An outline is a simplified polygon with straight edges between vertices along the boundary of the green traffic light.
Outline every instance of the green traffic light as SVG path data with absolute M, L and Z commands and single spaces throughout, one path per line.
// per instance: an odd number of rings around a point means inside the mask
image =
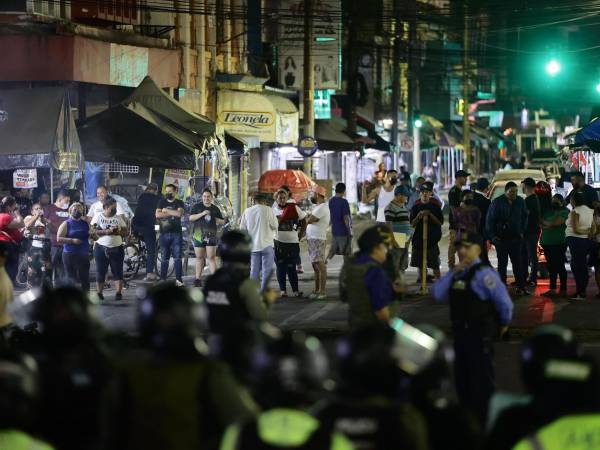
M 561 70 L 561 66 L 560 64 L 557 60 L 553 59 L 547 63 L 545 67 L 546 71 L 550 76 L 554 76 L 558 74 Z
M 596 90 L 599 94 L 600 92 L 600 84 L 599 82 L 596 86 Z
M 417 128 L 421 128 L 423 124 L 422 120 L 420 119 L 416 119 L 414 122 L 414 126 Z

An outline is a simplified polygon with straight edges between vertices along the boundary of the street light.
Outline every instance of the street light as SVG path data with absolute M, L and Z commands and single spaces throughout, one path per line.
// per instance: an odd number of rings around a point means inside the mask
M 423 124 L 422 120 L 418 118 L 416 119 L 415 119 L 414 123 L 414 127 L 417 128 L 421 128 Z
M 596 86 L 596 90 L 599 94 L 600 92 L 600 84 L 599 82 Z
M 551 59 L 546 65 L 545 67 L 546 71 L 549 75 L 553 77 L 557 75 L 560 71 L 561 70 L 561 66 L 559 62 L 555 59 Z

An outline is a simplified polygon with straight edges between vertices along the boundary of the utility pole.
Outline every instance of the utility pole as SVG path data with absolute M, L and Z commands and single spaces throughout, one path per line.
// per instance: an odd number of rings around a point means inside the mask
M 314 76 L 312 48 L 313 40 L 313 0 L 304 0 L 304 29 L 305 33 L 304 37 L 303 74 L 303 108 L 304 136 L 315 137 L 314 128 Z M 304 172 L 311 177 L 312 167 L 312 158 L 306 157 L 304 161 Z
M 399 125 L 398 121 L 400 97 L 400 69 L 401 47 L 401 40 L 402 32 L 401 27 L 400 0 L 394 0 L 395 24 L 395 34 L 393 58 L 393 70 L 392 93 L 392 121 L 391 140 L 394 147 L 394 169 L 398 170 L 400 145 L 399 140 Z
M 469 30 L 467 5 L 465 3 L 464 20 L 463 51 L 463 136 L 464 158 L 464 162 L 465 168 L 469 169 L 471 168 L 472 158 L 470 141 L 469 104 L 469 54 Z

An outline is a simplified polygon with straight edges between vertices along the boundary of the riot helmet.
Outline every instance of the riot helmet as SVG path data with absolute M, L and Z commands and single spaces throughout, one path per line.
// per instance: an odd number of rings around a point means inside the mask
M 238 263 L 246 265 L 250 264 L 252 245 L 252 241 L 250 237 L 246 232 L 238 230 L 231 230 L 223 234 L 220 240 L 218 247 L 219 254 L 224 264 L 231 263 Z
M 26 429 L 35 420 L 39 390 L 38 370 L 36 362 L 31 356 L 7 350 L 0 352 L 0 429 Z

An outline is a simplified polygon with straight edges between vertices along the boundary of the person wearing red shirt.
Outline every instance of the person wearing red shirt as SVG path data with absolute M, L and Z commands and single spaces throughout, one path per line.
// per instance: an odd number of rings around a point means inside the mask
M 6 271 L 14 285 L 16 278 L 18 269 L 19 257 L 19 247 L 22 236 L 21 230 L 24 226 L 24 221 L 19 211 L 15 198 L 11 196 L 6 196 L 0 202 L 0 241 L 6 242 L 9 247 L 8 255 L 5 266 Z

